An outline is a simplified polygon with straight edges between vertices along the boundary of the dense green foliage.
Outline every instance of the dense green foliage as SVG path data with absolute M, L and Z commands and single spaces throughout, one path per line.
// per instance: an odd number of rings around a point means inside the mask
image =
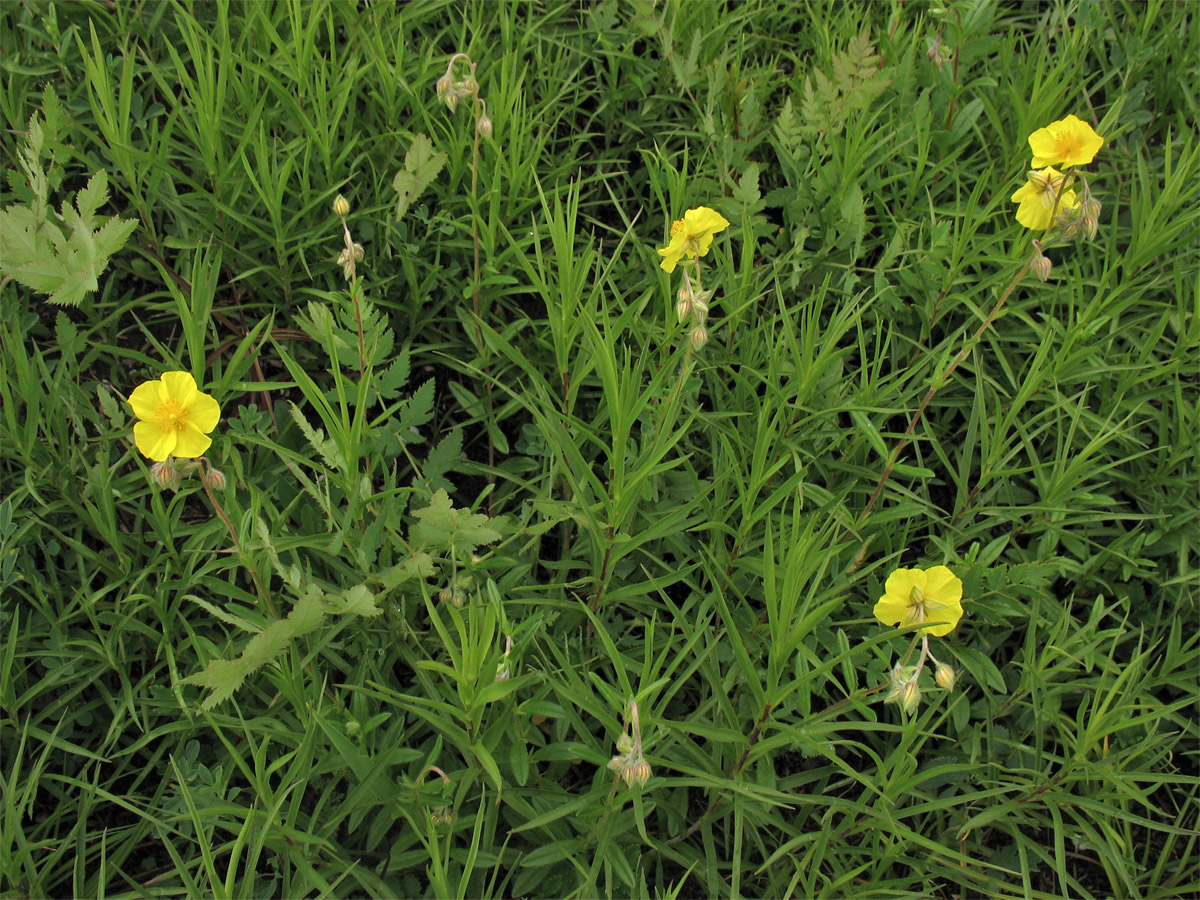
M 6 260 L 0 297 L 0 896 L 745 897 L 1177 897 L 1197 895 L 1200 308 L 1199 20 L 1191 3 L 661 2 L 30 2 L 0 6 Z M 1029 133 L 1073 112 L 1107 139 L 1087 175 L 1102 205 L 1097 236 L 1048 246 L 1049 280 L 1022 275 L 1036 235 L 1017 224 L 1009 197 L 1026 179 Z M 964 622 L 930 647 L 958 672 L 953 690 L 926 688 L 913 714 L 883 703 L 889 673 L 917 639 L 871 617 L 891 570 L 946 564 L 965 582 Z M 168 370 L 187 370 L 223 407 L 208 458 L 228 483 L 164 488 L 131 439 L 130 391 Z M 731 221 L 702 262 L 712 310 L 703 347 L 676 318 L 678 279 L 657 266 L 672 220 L 705 205 Z M 479 95 L 449 110 L 434 87 L 458 52 L 457 79 L 473 64 Z M 632 787 L 607 765 L 640 737 L 652 775 Z

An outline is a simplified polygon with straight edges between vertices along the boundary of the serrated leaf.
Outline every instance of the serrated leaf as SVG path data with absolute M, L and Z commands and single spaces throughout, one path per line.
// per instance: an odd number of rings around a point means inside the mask
M 382 400 L 393 400 L 407 383 L 410 372 L 410 358 L 408 353 L 400 353 L 387 368 L 376 376 L 375 385 L 376 390 Z
M 759 186 L 759 168 L 757 164 L 751 163 L 746 168 L 732 192 L 732 198 L 746 205 L 751 205 L 757 202 L 761 197 Z
M 437 445 L 428 455 L 422 468 L 423 479 L 431 490 L 439 486 L 437 484 L 461 457 L 463 444 L 463 438 L 462 429 L 454 428 Z
M 501 538 L 501 533 L 487 526 L 488 519 L 486 515 L 453 508 L 450 498 L 445 490 L 438 490 L 434 494 L 429 506 L 413 514 L 417 520 L 410 532 L 411 543 L 429 545 L 436 549 L 453 549 L 464 554 L 471 554 L 479 545 L 495 542 Z
M 658 36 L 660 24 L 655 14 L 654 4 L 653 0 L 630 0 L 633 12 L 629 21 L 631 25 L 645 36 L 650 37 Z
M 396 219 L 402 218 L 411 204 L 434 180 L 448 159 L 446 154 L 435 150 L 429 138 L 422 133 L 415 136 L 405 159 L 405 168 L 397 173 L 393 182 L 393 188 L 398 192 Z
M 357 585 L 338 595 L 327 595 L 324 602 L 326 611 L 333 614 L 344 614 L 368 617 L 373 617 L 382 614 L 382 610 L 376 605 L 374 595 L 363 585 Z
M 406 581 L 432 577 L 435 573 L 435 566 L 432 556 L 425 552 L 416 552 L 399 564 L 392 567 L 384 572 L 381 579 L 384 587 L 388 589 L 393 589 Z
M 200 707 L 207 711 L 232 696 L 248 676 L 286 651 L 292 639 L 320 628 L 325 618 L 325 612 L 322 592 L 310 584 L 287 617 L 273 622 L 247 642 L 239 656 L 233 660 L 212 660 L 204 671 L 182 680 L 184 684 L 196 684 L 211 691 Z
M 32 210 L 24 206 L 14 206 L 0 212 L 0 257 L 3 261 L 5 270 L 10 272 L 53 253 L 53 248 L 48 239 L 39 232 L 36 218 Z
M 402 440 L 408 440 L 408 432 L 413 429 L 418 429 L 432 420 L 435 382 L 431 379 L 423 383 L 402 407 L 399 413 L 397 425 L 397 431 L 400 435 Z
M 48 294 L 50 303 L 79 305 L 89 293 L 99 288 L 98 279 L 107 266 L 110 256 L 123 246 L 137 225 L 131 220 L 97 218 L 96 212 L 108 199 L 107 175 L 100 169 L 76 195 L 74 208 L 64 199 L 58 217 L 68 228 L 69 236 L 51 222 L 43 219 L 39 213 L 45 202 L 46 178 L 37 162 L 42 132 L 32 120 L 29 143 L 22 157 L 35 198 L 36 208 L 13 206 L 0 213 L 0 272 L 39 293 Z
M 802 129 L 795 114 L 790 95 L 785 101 L 776 122 L 775 131 L 777 138 L 788 150 L 794 150 L 799 143 L 802 135 Z
M 112 255 L 123 247 L 137 226 L 137 221 L 112 218 L 93 234 L 97 249 L 97 256 L 102 268 L 107 266 L 107 262 Z
M 85 187 L 76 194 L 75 204 L 84 226 L 90 228 L 92 220 L 98 210 L 108 199 L 108 189 L 106 171 L 101 169 L 92 176 Z
M 853 241 L 856 257 L 866 230 L 866 220 L 863 196 L 857 184 L 850 184 L 844 190 L 839 207 L 842 229 L 850 236 Z
M 303 413 L 295 403 L 289 403 L 291 416 L 312 447 L 321 457 L 325 465 L 331 469 L 338 470 L 342 469 L 340 456 L 336 444 L 333 440 L 325 438 L 323 430 L 313 428 L 309 423 Z

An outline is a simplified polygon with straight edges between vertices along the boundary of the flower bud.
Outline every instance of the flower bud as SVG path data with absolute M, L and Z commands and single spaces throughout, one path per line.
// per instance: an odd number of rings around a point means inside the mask
M 444 102 L 451 89 L 452 84 L 450 76 L 447 73 L 438 79 L 436 85 L 436 90 L 438 99 Z
M 631 786 L 635 783 L 640 787 L 644 787 L 653 773 L 649 764 L 643 758 L 639 758 L 627 768 L 626 783 Z
M 681 287 L 677 294 L 677 299 L 676 314 L 679 322 L 684 322 L 690 317 L 692 309 L 692 293 L 687 287 Z
M 1080 227 L 1088 240 L 1094 240 L 1098 232 L 1098 219 L 1094 216 L 1084 214 L 1080 221 Z
M 351 208 L 348 200 L 342 195 L 338 193 L 333 202 L 333 212 L 340 218 L 345 218 L 349 213 Z
M 211 489 L 218 491 L 224 490 L 227 484 L 225 475 L 219 470 L 210 466 L 207 470 L 201 474 L 202 481 Z
M 181 475 L 172 457 L 168 456 L 166 460 L 154 463 L 151 467 L 151 475 L 153 479 L 160 487 L 173 490 L 178 489 L 181 482 Z
M 452 113 L 456 110 L 458 99 L 458 95 L 453 91 L 449 91 L 444 98 L 444 103 Z
M 902 698 L 900 702 L 905 713 L 910 715 L 914 713 L 919 705 L 921 697 L 921 692 L 916 679 L 908 682 L 904 685 Z
M 947 691 L 952 690 L 956 681 L 956 674 L 954 669 L 948 665 L 943 664 L 939 664 L 935 671 L 935 680 L 938 685 Z
M 689 337 L 690 344 L 693 351 L 697 351 L 701 350 L 708 340 L 708 333 L 706 328 L 702 325 L 696 325 L 691 331 Z
M 484 139 L 490 139 L 493 133 L 493 124 L 491 119 L 485 114 L 479 117 L 476 123 L 476 127 L 479 135 Z
M 1053 267 L 1053 265 L 1050 259 L 1039 253 L 1033 260 L 1031 264 L 1031 268 L 1034 273 L 1041 281 L 1045 282 L 1048 278 Z

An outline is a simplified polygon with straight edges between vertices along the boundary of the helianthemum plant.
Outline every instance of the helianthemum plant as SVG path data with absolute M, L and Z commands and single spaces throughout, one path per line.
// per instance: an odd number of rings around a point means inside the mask
M 915 666 L 898 662 L 889 675 L 889 691 L 884 701 L 897 703 L 909 714 L 915 712 L 921 699 L 920 676 L 927 660 L 935 666 L 935 682 L 947 691 L 953 687 L 955 680 L 954 669 L 936 660 L 929 646 L 929 636 L 944 637 L 956 627 L 962 616 L 963 582 L 945 566 L 935 566 L 928 569 L 898 569 L 892 572 L 885 584 L 885 593 L 874 606 L 874 615 L 882 624 L 901 627 L 919 626 L 920 656 Z
M 729 226 L 729 221 L 708 206 L 687 210 L 682 219 L 672 222 L 669 245 L 656 251 L 662 258 L 659 266 L 670 275 L 682 264 L 683 283 L 677 294 L 677 316 L 681 322 L 692 321 L 689 340 L 693 350 L 700 350 L 708 340 L 706 321 L 713 292 L 704 290 L 701 283 L 699 258 L 708 254 L 715 235 Z
M 1094 197 L 1087 180 L 1074 167 L 1089 164 L 1106 141 L 1090 125 L 1073 115 L 1068 116 L 1032 133 L 1028 139 L 1032 157 L 1026 181 L 1011 197 L 1011 201 L 1019 204 L 1016 216 L 1018 223 L 1031 230 L 1047 232 L 1041 239 L 1034 240 L 1030 267 L 1041 280 L 1047 280 L 1053 264 L 1042 252 L 1051 238 L 1068 240 L 1081 233 L 1092 239 L 1096 236 L 1101 205 Z M 1078 195 L 1073 188 L 1075 181 L 1080 187 Z

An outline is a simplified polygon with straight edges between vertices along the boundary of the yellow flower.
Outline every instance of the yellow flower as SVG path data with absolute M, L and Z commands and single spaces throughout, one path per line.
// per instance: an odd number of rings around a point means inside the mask
M 1064 118 L 1034 132 L 1028 139 L 1033 155 L 1031 167 L 1037 169 L 1058 164 L 1067 167 L 1090 163 L 1103 144 L 1105 139 L 1097 134 L 1089 124 L 1071 114 Z
M 661 268 L 668 273 L 672 273 L 682 258 L 696 258 L 707 254 L 715 234 L 727 228 L 730 224 L 723 216 L 706 206 L 686 211 L 683 218 L 674 222 L 670 230 L 671 239 L 667 247 L 656 250 L 663 258 L 660 264 Z
M 213 431 L 220 419 L 220 407 L 212 397 L 199 391 L 193 378 L 188 372 L 165 372 L 161 379 L 140 384 L 130 395 L 129 403 L 138 421 L 132 429 L 137 450 L 152 460 L 163 461 L 169 456 L 195 458 L 203 455 L 212 442 L 207 433 Z
M 936 566 L 926 570 L 914 569 L 898 569 L 889 576 L 885 585 L 885 595 L 879 599 L 874 608 L 874 616 L 884 625 L 908 626 L 929 622 L 936 623 L 920 629 L 922 633 L 943 637 L 954 629 L 963 614 L 961 603 L 963 582 L 944 566 Z
M 1026 183 L 1011 196 L 1010 201 L 1020 203 L 1016 216 L 1017 221 L 1025 227 L 1036 230 L 1044 230 L 1050 227 L 1056 209 L 1055 204 L 1057 196 L 1061 193 L 1061 198 L 1058 202 L 1057 211 L 1073 209 L 1079 205 L 1074 190 L 1062 191 L 1064 175 L 1050 166 L 1040 171 L 1032 170 L 1028 172 Z

